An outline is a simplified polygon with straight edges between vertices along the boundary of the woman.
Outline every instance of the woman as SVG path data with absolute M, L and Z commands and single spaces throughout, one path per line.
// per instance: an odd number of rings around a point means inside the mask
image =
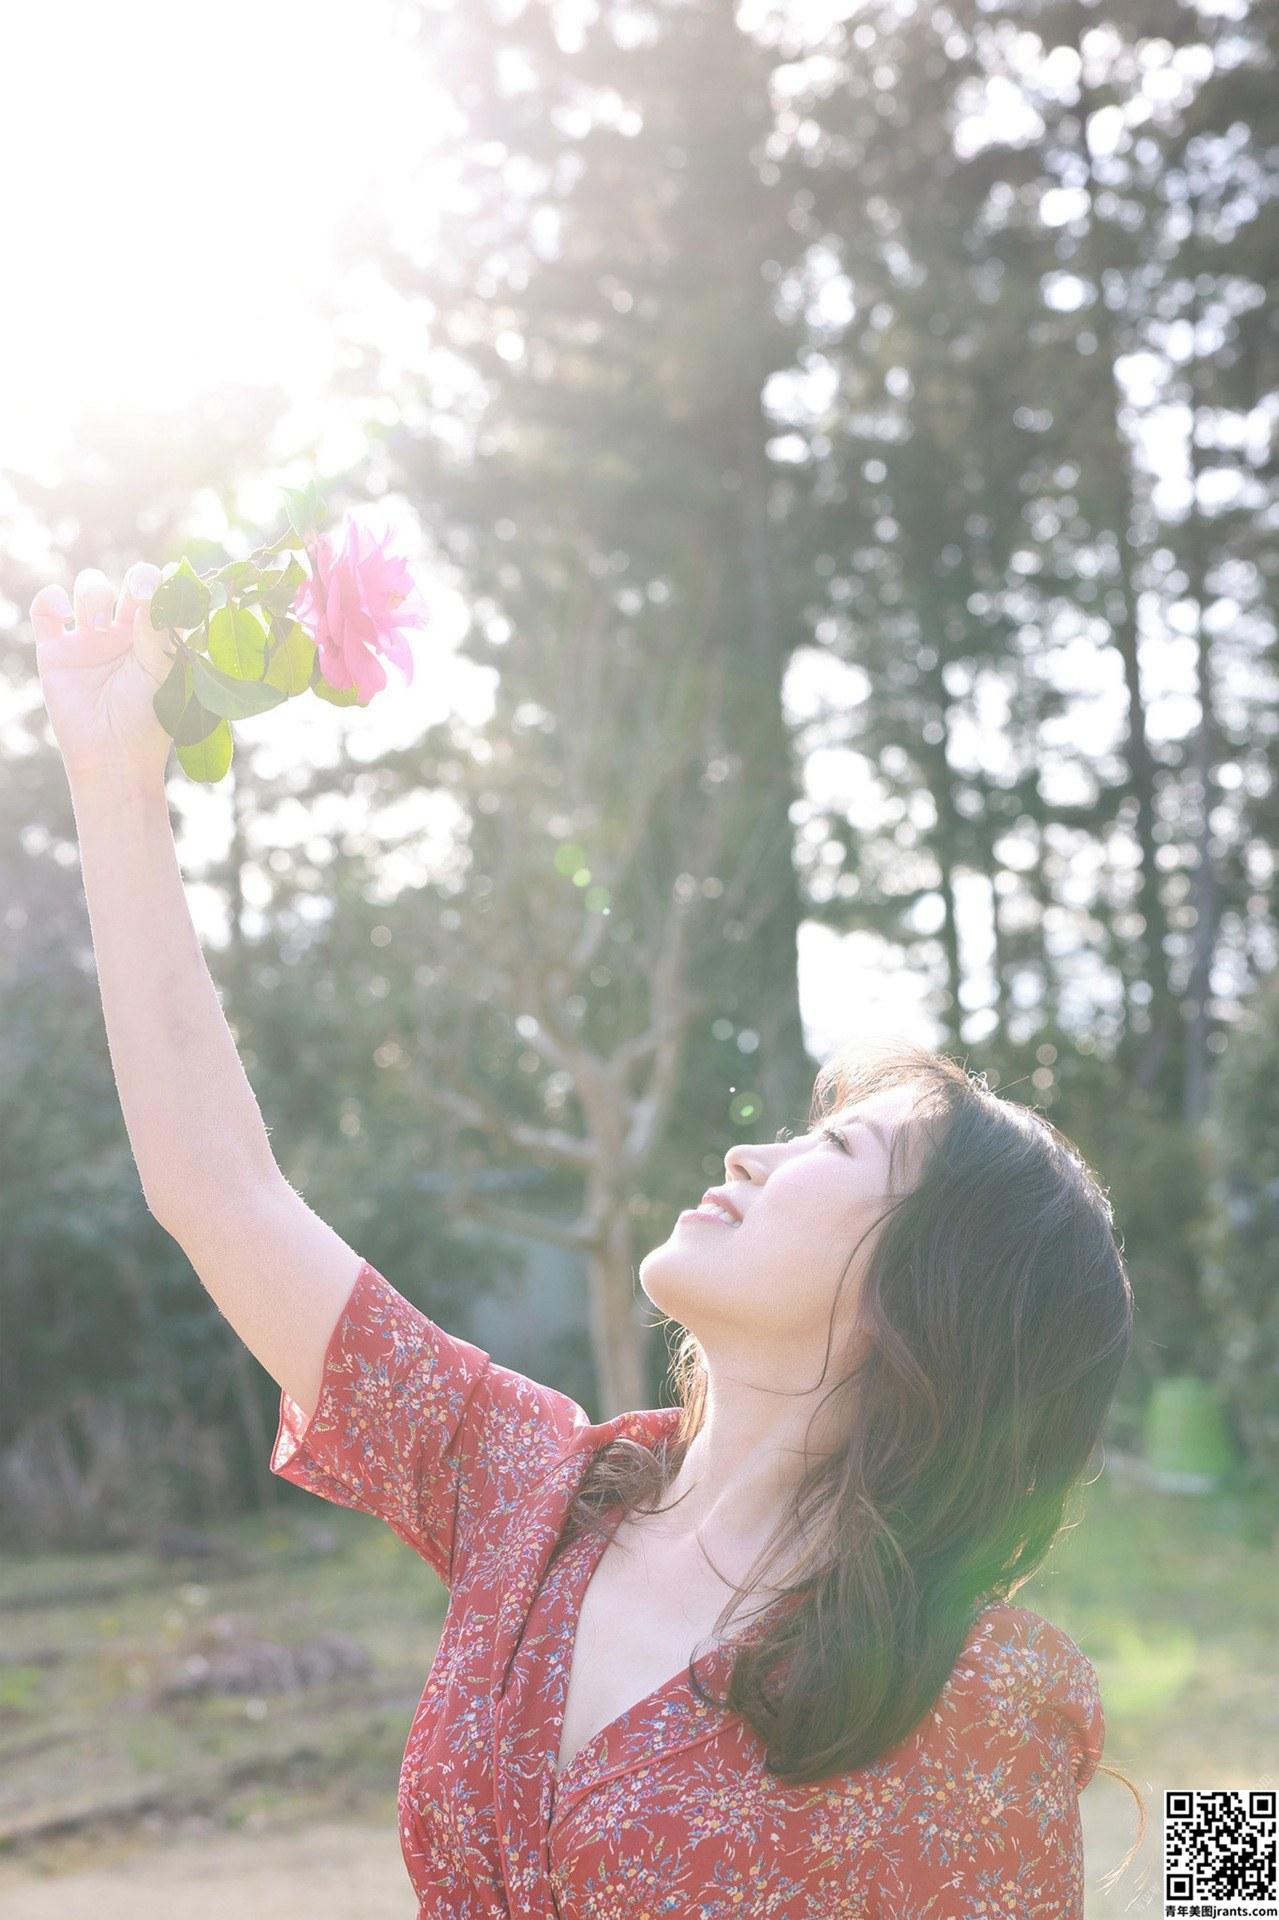
M 729 1151 L 724 1185 L 644 1258 L 640 1282 L 659 1312 L 685 1329 L 676 1367 L 678 1403 L 591 1422 L 577 1403 L 439 1328 L 312 1212 L 279 1174 L 187 914 L 162 785 L 169 742 L 150 705 L 166 666 L 146 611 L 157 570 L 139 569 L 112 612 L 110 584 L 95 569 L 77 576 L 75 608 L 53 587 L 32 602 L 43 690 L 70 779 L 112 1062 L 148 1205 L 186 1252 L 221 1311 L 282 1388 L 272 1471 L 334 1502 L 377 1514 L 435 1570 L 450 1592 L 442 1638 L 408 1739 L 400 1783 L 401 1843 L 422 1916 L 651 1920 L 660 1915 L 763 1920 L 1083 1920 L 1079 1793 L 1099 1766 L 1104 1726 L 1095 1673 L 1074 1640 L 1010 1598 L 1044 1556 L 1098 1440 L 1127 1349 L 1133 1303 L 1106 1198 L 1072 1146 L 1042 1117 L 999 1099 L 951 1060 L 921 1049 L 851 1051 L 820 1073 L 805 1135 Z

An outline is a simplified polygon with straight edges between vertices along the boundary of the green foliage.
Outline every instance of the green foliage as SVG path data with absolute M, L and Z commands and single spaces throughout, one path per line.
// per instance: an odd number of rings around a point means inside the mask
M 345 707 L 361 703 L 357 688 L 343 689 L 332 687 L 324 677 L 321 669 L 317 653 L 313 666 L 310 681 L 311 690 L 319 697 L 334 706 Z
M 150 618 L 155 629 L 175 629 L 190 630 L 200 625 L 207 615 L 211 602 L 210 590 L 184 557 L 170 570 L 166 571 L 150 602 Z
M 1252 853 L 1276 841 L 1275 785 L 1257 776 L 1268 746 L 1274 478 L 1245 428 L 1269 397 L 1267 202 L 1235 192 L 1224 209 L 1202 153 L 1230 145 L 1234 180 L 1265 165 L 1277 10 L 1247 3 L 1225 29 L 1194 10 L 1167 11 L 1156 42 L 1141 8 L 1099 8 L 1090 75 L 1072 74 L 1070 47 L 1006 68 L 1002 30 L 1049 33 L 1002 0 L 959 24 L 874 0 L 828 39 L 831 80 L 770 126 L 777 48 L 738 29 L 731 8 L 657 9 L 652 49 L 622 50 L 601 22 L 579 51 L 557 50 L 533 9 L 501 26 L 538 75 L 514 111 L 492 61 L 492 8 L 443 9 L 441 70 L 471 75 L 472 177 L 425 269 L 436 325 L 486 397 L 474 453 L 440 458 L 457 403 L 406 370 L 365 395 L 387 485 L 409 501 L 457 572 L 474 658 L 495 673 L 493 717 L 472 729 L 455 717 L 376 762 L 368 820 L 323 851 L 334 776 L 291 767 L 265 790 L 240 754 L 248 842 L 200 875 L 233 939 L 210 957 L 283 1162 L 313 1204 L 398 1283 L 484 1284 L 414 1181 L 436 1173 L 444 1147 L 421 1088 L 432 1075 L 526 1122 L 590 1131 L 577 1086 L 523 1043 L 522 1024 L 537 1012 L 604 1059 L 692 986 L 710 1000 L 669 1045 L 671 1102 L 645 1165 L 626 1175 L 637 1258 L 722 1167 L 729 1146 L 804 1125 L 807 1069 L 795 1016 L 797 922 L 852 937 L 843 1027 L 864 1031 L 863 964 L 908 978 L 939 1041 L 1045 1107 L 1111 1188 L 1136 1298 L 1133 1351 L 1116 1413 L 1131 1442 L 1148 1386 L 1169 1371 L 1226 1376 L 1255 1458 L 1273 1401 L 1273 1244 L 1233 1218 L 1275 1179 L 1246 1139 L 1214 1213 L 1186 1093 L 1238 1013 L 1234 987 L 1213 988 L 1202 1032 L 1181 1022 L 1156 961 L 1188 962 L 1205 839 L 1196 757 L 1203 745 L 1213 807 L 1212 979 L 1245 982 L 1274 930 Z M 1 1301 L 14 1334 L 8 1410 L 17 1421 L 70 1385 L 210 1398 L 253 1486 L 223 1328 L 182 1262 L 150 1245 L 100 1026 L 60 769 L 33 751 L 0 780 L 0 1048 L 7 1121 L 0 1134 Z M 278 536 L 237 561 L 193 536 L 161 590 L 191 625 L 161 698 L 179 747 L 230 767 L 232 716 L 204 705 L 194 674 L 217 612 L 250 610 L 271 636 L 256 679 L 210 653 L 203 677 L 351 707 L 288 612 L 318 493 L 301 489 Z M 109 444 L 118 487 L 91 469 L 23 502 L 87 555 L 147 551 L 155 446 Z M 1140 361 L 1152 409 L 1181 393 L 1229 510 L 1165 503 L 1121 396 L 1124 355 Z M 237 446 L 218 399 L 169 462 L 171 525 L 208 489 L 231 504 L 270 436 L 250 415 Z M 1205 685 L 1232 685 L 1228 722 L 1179 698 L 1154 726 L 1136 654 L 1141 620 L 1207 649 Z M 430 879 L 395 896 L 396 818 L 448 792 L 461 818 Z M 562 244 L 533 258 L 513 172 L 570 164 Z M 581 138 L 554 109 L 587 85 L 619 89 L 636 111 L 637 136 Z M 525 261 L 501 286 L 501 325 L 530 343 L 530 358 L 503 359 L 473 291 L 500 248 Z M 976 142 L 953 137 L 994 71 L 1025 98 Z M 286 856 L 269 809 L 320 801 L 306 845 Z M 698 881 L 699 828 L 734 779 L 723 849 Z M 1217 1097 L 1240 1132 L 1270 1097 L 1232 1056 L 1248 1090 Z M 688 907 L 685 978 L 667 974 L 662 933 Z M 604 891 L 611 915 L 587 967 L 573 958 Z M 800 298 L 820 235 L 833 301 Z M 814 685 L 786 723 L 779 692 L 792 661 Z M 1111 102 L 1115 147 L 1088 139 L 1091 108 Z M 1136 114 L 1149 63 L 1166 112 Z M 477 1009 L 485 1048 L 448 1047 Z M 630 1073 L 631 1118 L 649 1093 L 647 1061 Z M 494 1166 L 528 1158 L 490 1133 Z M 245 915 L 247 873 L 269 898 Z M 997 753 L 974 724 L 997 715 Z M 495 129 L 513 160 L 488 163 Z
M 225 657 L 235 659 L 238 664 L 257 670 L 244 673 L 215 667 L 198 656 L 193 656 L 192 663 L 195 689 L 204 706 L 228 720 L 240 720 L 278 706 L 289 696 L 282 690 L 262 683 L 259 677 L 265 663 L 265 653 L 247 655 L 231 651 L 234 642 L 228 631 L 224 630 Z
M 227 676 L 240 680 L 258 680 L 263 672 L 268 635 L 265 628 L 255 614 L 246 608 L 228 605 L 213 614 L 209 623 L 208 655 L 214 666 Z
M 326 507 L 325 493 L 313 479 L 305 488 L 286 492 L 288 529 L 273 542 L 259 547 L 249 558 L 230 561 L 200 576 L 186 554 L 166 573 L 152 601 L 152 618 L 157 627 L 185 631 L 167 678 L 153 700 L 156 716 L 177 745 L 179 762 L 192 779 L 205 784 L 218 782 L 230 770 L 234 749 L 230 723 L 269 710 L 309 690 L 339 708 L 364 703 L 356 690 L 331 687 L 321 671 L 316 646 L 291 610 L 308 575 L 295 550 L 317 529 Z M 215 609 L 214 593 L 223 599 Z
M 299 622 L 292 620 L 285 625 L 271 620 L 272 642 L 264 678 L 267 685 L 280 688 L 289 696 L 304 693 L 311 684 L 317 653 L 314 643 Z
M 305 570 L 294 554 L 285 567 L 264 572 L 257 583 L 240 597 L 246 603 L 259 602 L 270 612 L 284 616 L 291 607 L 299 589 L 307 578 Z
M 152 616 L 157 624 L 188 628 L 189 638 L 180 642 L 170 672 L 153 699 L 155 714 L 177 745 L 179 762 L 191 778 L 204 785 L 218 782 L 229 772 L 234 750 L 230 723 L 265 712 L 308 690 L 335 706 L 359 704 L 357 691 L 331 688 L 322 675 L 314 642 L 290 611 L 307 573 L 293 553 L 282 566 L 259 564 L 297 542 L 297 528 L 250 559 L 233 561 L 211 573 L 210 582 L 226 596 L 225 603 L 212 611 L 211 589 L 184 558 L 156 591 Z M 292 496 L 294 521 L 319 506 L 320 494 L 309 489 L 304 496 Z
M 1210 1209 L 1202 1148 L 1181 1121 L 1131 1084 L 1122 1061 L 1081 1047 L 1074 1036 L 1057 1025 L 1038 1029 L 1032 1046 L 1016 1048 L 1000 1037 L 982 1051 L 979 1064 L 1000 1096 L 1039 1110 L 1075 1144 L 1112 1205 L 1114 1227 L 1133 1290 L 1133 1322 L 1129 1354 L 1106 1432 L 1121 1447 L 1139 1449 L 1144 1409 L 1153 1384 L 1171 1373 L 1214 1374 L 1212 1321 L 1202 1296 L 1200 1249 Z M 1051 1078 L 1044 1078 L 1043 1058 L 1052 1058 Z M 1042 1079 L 1038 1087 L 1029 1077 L 1038 1070 Z
M 1071 1504 L 1068 1523 L 1044 1565 L 1013 1598 L 1070 1631 L 1097 1668 L 1107 1720 L 1106 1758 L 1148 1782 L 1147 1767 L 1166 1769 L 1175 1784 L 1179 1757 L 1198 1761 L 1184 1775 L 1208 1778 L 1226 1762 L 1246 1778 L 1274 1749 L 1270 1697 L 1255 1676 L 1273 1662 L 1273 1564 L 1278 1541 L 1275 1505 L 1266 1488 L 1254 1485 L 1208 1497 L 1158 1492 L 1118 1463 L 1106 1462 L 1094 1484 L 1081 1487 Z M 1118 1792 L 1114 1798 L 1131 1824 L 1105 1864 L 1114 1865 L 1135 1834 L 1135 1807 Z M 1175 1741 L 1185 1742 L 1182 1757 L 1170 1750 Z
M 179 746 L 190 746 L 207 738 L 219 724 L 219 716 L 204 705 L 194 693 L 191 655 L 180 649 L 172 665 L 168 677 L 155 696 L 153 704 L 158 718 Z
M 151 604 L 155 625 L 186 631 L 168 676 L 153 700 L 155 714 L 177 745 L 179 762 L 192 779 L 204 784 L 217 783 L 230 770 L 234 749 L 230 723 L 264 712 L 308 691 L 332 706 L 368 705 L 355 688 L 334 688 L 323 675 L 315 642 L 291 612 L 307 573 L 294 550 L 317 529 L 326 507 L 325 493 L 313 479 L 306 488 L 286 493 L 288 530 L 248 558 L 228 562 L 201 578 L 186 555 L 166 574 Z M 224 601 L 214 608 L 214 592 Z
M 256 558 L 232 562 L 216 572 L 211 578 L 222 586 L 228 597 L 246 606 L 260 602 L 268 611 L 286 613 L 307 576 L 296 555 L 291 553 L 284 567 L 262 567 Z M 264 558 L 268 551 L 279 551 L 280 542 L 275 549 L 260 550 Z M 294 535 L 284 536 L 291 547 L 294 543 Z
M 191 778 L 200 783 L 215 783 L 224 777 L 231 764 L 234 748 L 231 730 L 225 718 L 220 718 L 212 732 L 196 743 L 179 745 L 177 751 L 180 763 Z
M 1202 1298 L 1199 1245 L 1206 1223 L 1208 1200 L 1201 1148 L 1182 1123 L 1130 1089 L 1117 1088 L 1113 1105 L 1099 1117 L 1098 1132 L 1105 1142 L 1097 1162 L 1108 1178 L 1118 1226 L 1122 1234 L 1135 1300 L 1131 1376 L 1142 1392 L 1157 1378 L 1182 1372 L 1212 1377 L 1210 1322 Z
M 1279 973 L 1271 973 L 1230 1040 L 1214 1081 L 1211 1126 L 1214 1154 L 1211 1188 L 1214 1205 L 1206 1252 L 1204 1291 L 1214 1317 L 1215 1372 L 1237 1424 L 1240 1441 L 1251 1464 L 1273 1482 L 1279 1471 Z
M 323 492 L 313 478 L 304 489 L 286 491 L 286 510 L 289 522 L 299 540 L 304 541 L 319 526 L 325 507 Z

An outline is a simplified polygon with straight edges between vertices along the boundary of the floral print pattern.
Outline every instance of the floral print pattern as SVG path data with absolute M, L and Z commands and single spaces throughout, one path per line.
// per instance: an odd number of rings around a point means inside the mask
M 407 1738 L 399 1787 L 400 1840 L 421 1920 L 811 1920 L 1083 1920 L 1083 1859 L 1078 1797 L 1101 1760 L 1105 1724 L 1094 1668 L 1070 1636 L 1029 1610 L 998 1601 L 979 1614 L 936 1705 L 910 1736 L 868 1766 L 821 1783 L 784 1786 L 763 1769 L 763 1744 L 743 1720 L 700 1702 L 682 1670 L 587 1741 L 557 1780 L 556 1766 L 577 1614 L 605 1543 L 584 1535 L 548 1566 L 569 1505 L 594 1450 L 621 1434 L 654 1445 L 674 1428 L 675 1408 L 637 1410 L 594 1424 L 574 1400 L 497 1363 L 481 1348 L 444 1332 L 364 1261 L 327 1345 L 320 1396 L 310 1420 L 284 1392 L 270 1470 L 331 1502 L 375 1514 L 431 1566 L 450 1592 L 442 1637 Z M 727 1642 L 698 1657 L 698 1676 L 718 1693 L 725 1691 L 734 1649 Z M 771 1608 L 735 1631 L 735 1644 L 765 1630 Z

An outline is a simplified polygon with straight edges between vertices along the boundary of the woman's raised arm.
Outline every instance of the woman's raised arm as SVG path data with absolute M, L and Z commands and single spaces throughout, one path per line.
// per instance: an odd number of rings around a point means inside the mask
M 164 762 L 171 743 L 149 706 L 163 668 L 145 608 L 159 570 L 138 569 L 113 615 L 110 583 L 94 569 L 77 576 L 74 614 L 61 589 L 43 588 L 31 608 L 43 690 L 69 779 L 109 1052 L 128 1135 L 148 1208 L 187 1253 L 221 1312 L 278 1384 L 304 1404 L 318 1388 L 326 1344 L 358 1269 L 358 1259 L 286 1183 L 275 1161 L 257 1102 L 236 1050 L 191 918 L 174 842 L 164 783 Z M 264 1232 L 282 1255 L 297 1247 L 298 1257 L 266 1258 Z

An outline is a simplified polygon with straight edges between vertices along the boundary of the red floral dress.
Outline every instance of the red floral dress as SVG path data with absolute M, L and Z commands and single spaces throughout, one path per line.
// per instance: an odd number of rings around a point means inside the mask
M 594 1425 L 574 1400 L 496 1363 L 479 1347 L 444 1332 L 364 1261 L 327 1346 L 320 1398 L 311 1419 L 284 1393 L 270 1470 L 332 1502 L 378 1515 L 433 1568 L 450 1592 L 443 1632 L 406 1744 L 399 1788 L 400 1843 L 423 1920 L 930 1920 L 1083 1920 L 1082 1840 L 1078 1798 L 1101 1756 L 1105 1724 L 1094 1670 L 1073 1639 L 1033 1612 L 1001 1601 L 981 1612 L 933 1710 L 904 1741 L 868 1766 L 819 1784 L 782 1785 L 763 1770 L 763 1744 L 741 1718 L 701 1704 L 681 1670 L 594 1736 L 554 1778 L 572 1648 L 581 1599 L 604 1547 L 596 1537 L 580 1537 L 547 1574 L 549 1557 L 592 1451 L 620 1433 L 653 1444 L 672 1430 L 676 1409 L 640 1409 Z M 698 1675 L 722 1695 L 732 1654 L 723 1644 L 698 1660 Z M 736 1637 L 748 1638 L 768 1624 L 759 1614 Z

